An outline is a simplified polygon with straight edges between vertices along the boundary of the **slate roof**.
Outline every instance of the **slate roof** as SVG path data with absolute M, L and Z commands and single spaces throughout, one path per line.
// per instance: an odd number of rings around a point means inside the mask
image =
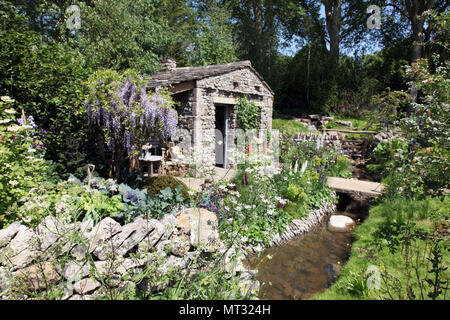
M 258 77 L 261 81 L 269 90 L 273 95 L 274 93 L 264 80 L 252 66 L 250 60 L 246 60 L 242 61 L 224 64 L 210 65 L 206 66 L 184 67 L 176 68 L 170 71 L 162 71 L 152 75 L 147 84 L 147 89 L 153 89 L 157 87 L 164 87 L 194 80 L 198 80 L 214 76 L 225 74 L 234 71 L 246 68 L 250 68 Z

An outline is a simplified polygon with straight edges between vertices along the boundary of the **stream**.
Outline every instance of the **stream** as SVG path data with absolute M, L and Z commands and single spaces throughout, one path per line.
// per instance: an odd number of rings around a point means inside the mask
M 291 300 L 308 299 L 321 292 L 332 284 L 344 263 L 348 260 L 353 239 L 353 231 L 333 232 L 328 230 L 327 225 L 330 215 L 321 224 L 306 234 L 295 237 L 281 246 L 266 249 L 259 257 L 250 258 L 247 262 L 253 269 L 259 269 L 257 278 L 261 284 L 259 298 L 271 300 Z M 354 220 L 358 219 L 362 220 L 368 215 L 368 204 L 364 201 L 347 199 L 344 194 L 338 206 L 338 211 L 333 214 L 349 215 Z

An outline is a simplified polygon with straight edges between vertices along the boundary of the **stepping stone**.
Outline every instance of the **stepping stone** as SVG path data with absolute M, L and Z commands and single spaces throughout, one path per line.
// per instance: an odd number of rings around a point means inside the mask
M 334 215 L 330 217 L 330 219 L 328 225 L 329 230 L 332 231 L 342 232 L 349 231 L 355 224 L 355 222 L 350 218 L 346 216 L 342 215 Z

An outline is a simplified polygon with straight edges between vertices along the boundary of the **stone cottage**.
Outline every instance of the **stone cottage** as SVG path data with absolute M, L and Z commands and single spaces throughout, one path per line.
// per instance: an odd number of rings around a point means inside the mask
M 249 60 L 215 65 L 177 68 L 175 61 L 168 59 L 163 64 L 163 69 L 152 76 L 147 85 L 147 90 L 152 90 L 161 87 L 167 87 L 173 95 L 174 100 L 178 102 L 177 110 L 180 118 L 178 127 L 182 133 L 180 137 L 172 137 L 176 141 L 180 138 L 191 145 L 191 149 L 187 150 L 187 154 L 202 152 L 205 165 L 227 167 L 234 165 L 235 147 L 234 149 L 235 133 L 237 128 L 236 107 L 238 97 L 245 97 L 261 107 L 259 132 L 266 129 L 271 130 L 274 93 L 265 81 L 252 66 Z

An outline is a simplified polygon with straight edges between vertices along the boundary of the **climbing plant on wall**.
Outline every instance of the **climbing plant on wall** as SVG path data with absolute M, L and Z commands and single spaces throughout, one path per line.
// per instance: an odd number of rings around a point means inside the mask
M 255 129 L 259 127 L 259 123 L 261 107 L 256 105 L 254 102 L 250 101 L 245 97 L 243 98 L 238 98 L 238 102 L 236 106 L 237 117 L 238 125 L 241 128 L 246 131 L 246 130 Z

